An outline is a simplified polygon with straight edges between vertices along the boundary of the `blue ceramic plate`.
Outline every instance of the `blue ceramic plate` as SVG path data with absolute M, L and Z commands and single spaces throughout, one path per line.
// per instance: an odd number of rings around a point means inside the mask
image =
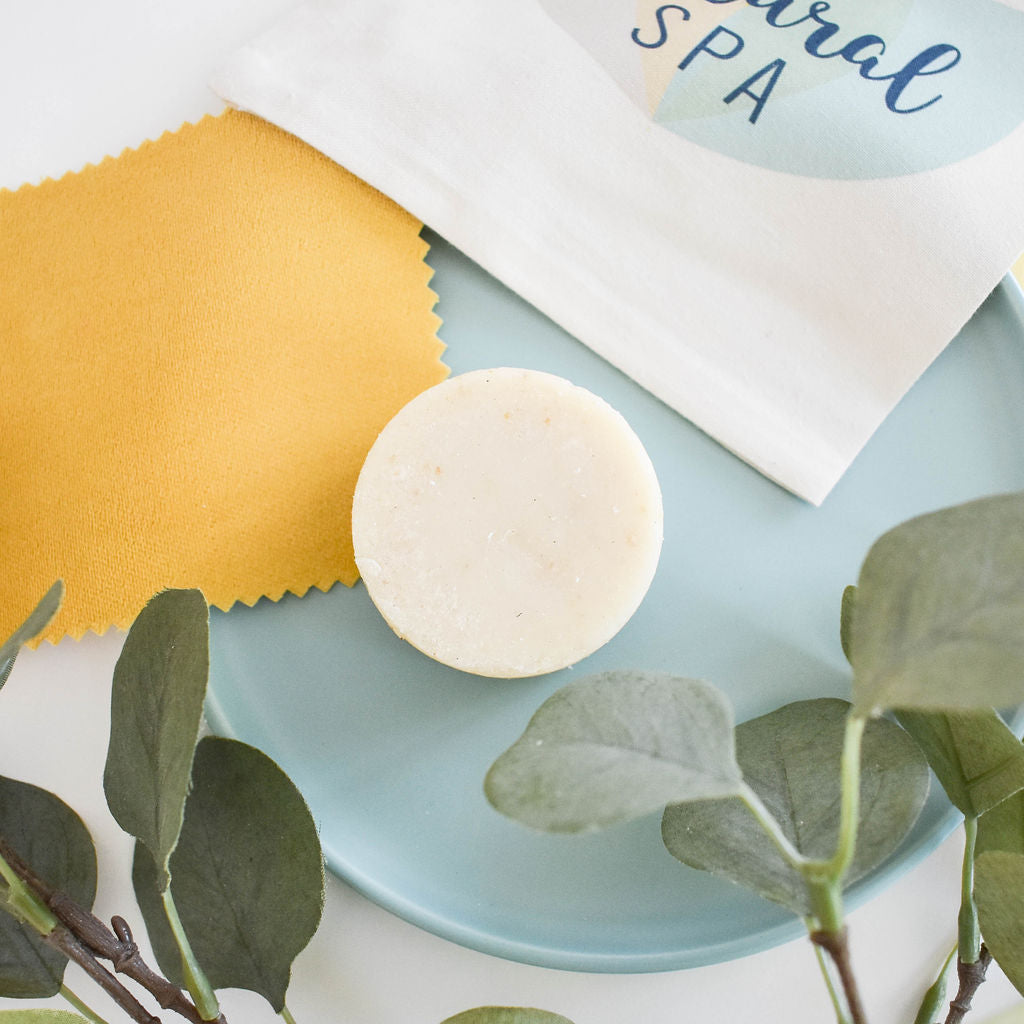
M 556 372 L 600 394 L 625 415 L 646 445 L 662 482 L 666 518 L 664 551 L 656 579 L 640 611 L 610 644 L 573 668 L 535 679 L 504 681 L 466 675 L 434 663 L 392 635 L 360 585 L 213 614 L 211 717 L 216 727 L 263 748 L 291 774 L 319 821 L 329 867 L 362 893 L 417 925 L 470 947 L 524 962 L 585 971 L 655 971 L 704 964 L 750 953 L 799 935 L 802 927 L 784 910 L 675 861 L 661 845 L 658 816 L 581 837 L 536 835 L 498 815 L 485 801 L 481 783 L 490 764 L 520 734 L 537 705 L 565 682 L 603 669 L 640 667 L 705 678 L 727 692 L 741 721 L 798 698 L 849 695 L 849 678 L 838 640 L 840 598 L 876 535 L 914 514 L 995 492 L 1024 488 L 1024 362 L 1021 297 L 1011 280 L 1003 283 L 885 423 L 823 506 L 817 510 L 768 482 L 512 294 L 444 242 L 432 237 L 431 262 L 452 372 L 503 364 Z M 857 888 L 860 899 L 935 847 L 955 824 L 949 805 L 935 792 L 903 850 Z

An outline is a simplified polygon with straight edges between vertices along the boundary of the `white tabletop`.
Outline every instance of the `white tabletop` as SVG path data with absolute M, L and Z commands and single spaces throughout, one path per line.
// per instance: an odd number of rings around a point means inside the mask
M 797 941 L 742 960 L 672 973 L 637 975 L 586 975 L 510 963 L 452 944 L 400 920 L 331 877 L 323 925 L 296 965 L 287 1003 L 299 1024 L 436 1024 L 452 1014 L 479 1005 L 536 1006 L 563 1014 L 577 1024 L 671 1024 L 708 1021 L 822 1024 L 834 1018 L 807 941 Z M 0 185 L 9 188 L 75 170 L 223 106 L 204 84 L 223 57 L 290 6 L 289 0 L 177 0 L 162 4 L 125 0 L 38 0 L 8 6 L 0 44 Z M 110 680 L 124 635 L 112 631 L 23 653 L 0 699 L 0 772 L 50 788 L 82 814 L 95 839 L 101 866 L 97 912 L 139 921 L 130 884 L 131 843 L 110 819 L 102 795 Z M 954 940 L 961 838 L 957 834 L 850 918 L 854 959 L 871 1024 L 911 1024 L 921 994 Z M 275 1019 L 270 1007 L 248 993 L 228 992 L 222 1001 L 229 1021 L 254 1024 Z M 995 967 L 976 1000 L 978 1021 L 1020 999 Z M 108 1004 L 71 968 L 68 983 L 101 1012 Z

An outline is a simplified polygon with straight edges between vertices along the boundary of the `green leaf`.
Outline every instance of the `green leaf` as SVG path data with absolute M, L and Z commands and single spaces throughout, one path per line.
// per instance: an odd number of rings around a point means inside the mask
M 122 829 L 145 843 L 155 859 L 162 890 L 168 885 L 166 864 L 177 842 L 208 679 L 208 607 L 199 590 L 167 590 L 152 598 L 132 626 L 114 670 L 111 704 L 111 730 L 104 776 L 104 789 L 110 810 Z
M 24 1009 L 22 1010 L 10 1010 L 0 1011 L 0 1024 L 88 1024 L 85 1018 L 79 1015 L 68 1011 L 49 1009 Z
M 87 828 L 75 812 L 53 794 L 27 783 L 0 776 L 0 834 L 20 858 L 50 887 L 64 892 L 85 908 L 91 908 L 95 896 L 97 871 L 95 849 Z M 65 957 L 45 944 L 32 928 L 4 912 L 0 917 L 0 997 L 41 998 L 52 996 L 59 991 L 67 961 Z M 0 909 L 6 905 L 7 885 L 0 879 Z
M 1024 854 L 992 850 L 977 856 L 975 863 L 974 892 L 982 934 L 986 945 L 1005 974 L 1018 991 L 1024 994 Z
M 5 684 L 12 670 L 17 655 L 24 644 L 39 635 L 51 621 L 59 609 L 63 599 L 64 591 L 63 582 L 58 580 L 50 588 L 28 617 L 0 647 L 0 689 Z
M 888 708 L 936 710 L 1009 706 L 1024 700 L 1024 493 L 988 498 L 918 517 L 886 533 L 872 546 L 862 567 L 848 629 L 849 657 L 854 670 L 853 699 L 859 711 L 869 715 Z
M 1024 746 L 995 711 L 990 708 L 982 711 L 950 712 L 929 712 L 905 711 L 897 714 L 898 721 L 914 737 L 951 802 L 968 817 L 978 817 L 1024 787 Z
M 738 791 L 742 781 L 734 757 L 732 712 L 724 697 L 707 683 L 659 673 L 612 671 L 582 679 L 557 691 L 536 712 L 521 738 L 494 763 L 485 779 L 485 792 L 492 805 L 502 813 L 532 827 L 553 832 L 575 832 L 597 828 L 662 809 L 668 802 L 721 796 Z
M 989 810 L 979 818 L 975 849 L 977 855 L 991 851 L 1003 851 L 1024 854 L 1024 792 L 1019 792 Z
M 845 588 L 842 596 L 840 614 L 840 639 L 841 647 L 845 656 L 849 660 L 851 653 L 851 644 L 853 609 L 856 596 L 856 586 L 850 585 Z
M 755 791 L 794 846 L 809 859 L 827 859 L 835 852 L 840 814 L 840 765 L 849 703 L 837 699 L 825 698 L 794 703 L 740 725 L 736 730 L 737 757 L 748 785 Z M 741 799 L 729 798 L 667 807 L 662 822 L 663 840 L 670 853 L 685 864 L 729 878 L 803 915 L 812 912 L 803 875 L 789 865 Z M 867 723 L 862 743 L 859 825 L 855 856 L 846 879 L 850 883 L 875 867 L 897 847 L 915 822 L 927 794 L 929 782 L 927 764 L 911 738 L 893 723 L 883 719 Z
M 570 1020 L 560 1015 L 545 1011 L 531 1008 L 503 1007 L 481 1007 L 462 1012 L 446 1019 L 442 1024 L 573 1024 Z
M 284 772 L 266 754 L 235 740 L 207 737 L 196 748 L 192 791 L 187 800 L 179 843 L 170 860 L 171 892 L 192 949 L 214 988 L 243 988 L 262 994 L 278 1013 L 283 1009 L 292 961 L 306 945 L 319 924 L 324 896 L 323 862 L 315 825 L 303 798 Z M 132 876 L 136 893 L 160 967 L 175 984 L 183 982 L 179 954 L 164 917 L 155 866 L 146 849 L 137 843 Z

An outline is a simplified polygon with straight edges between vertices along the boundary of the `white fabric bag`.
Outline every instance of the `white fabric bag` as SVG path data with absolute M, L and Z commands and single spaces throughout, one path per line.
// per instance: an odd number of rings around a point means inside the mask
M 226 100 L 293 132 L 397 201 L 551 318 L 762 472 L 813 503 L 821 502 L 887 413 L 978 307 L 1024 247 L 1024 60 L 1024 14 L 1012 4 L 983 0 L 694 0 L 667 4 L 630 0 L 315 0 L 230 58 L 212 85 Z

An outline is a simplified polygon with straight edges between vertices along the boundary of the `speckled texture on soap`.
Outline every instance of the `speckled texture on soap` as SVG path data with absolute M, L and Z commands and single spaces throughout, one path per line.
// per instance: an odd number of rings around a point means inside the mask
M 637 609 L 654 575 L 662 540 L 662 503 L 655 471 L 642 445 L 622 416 L 597 396 L 558 377 L 537 371 L 503 368 L 462 374 L 419 395 L 388 424 L 371 450 L 357 483 L 353 513 L 355 560 L 374 602 L 396 633 L 433 658 L 464 671 L 503 677 L 538 675 L 573 664 L 610 640 Z

